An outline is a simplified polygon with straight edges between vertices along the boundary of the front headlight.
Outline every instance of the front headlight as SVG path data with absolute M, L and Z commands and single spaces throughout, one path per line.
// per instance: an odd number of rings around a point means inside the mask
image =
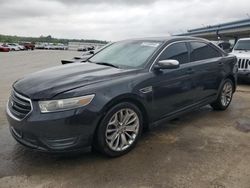
M 39 106 L 42 113 L 54 112 L 68 110 L 84 106 L 88 105 L 91 102 L 95 95 L 93 93 L 92 95 L 88 95 L 80 97 L 71 98 L 55 100 L 45 101 L 39 101 Z

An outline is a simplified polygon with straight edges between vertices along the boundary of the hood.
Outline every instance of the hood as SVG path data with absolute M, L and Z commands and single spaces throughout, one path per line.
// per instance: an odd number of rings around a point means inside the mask
M 238 57 L 239 58 L 250 58 L 250 51 L 239 50 L 235 50 L 230 54 L 232 54 Z
M 17 81 L 13 86 L 16 91 L 34 100 L 39 99 L 49 99 L 60 93 L 74 89 L 92 84 L 101 82 L 109 80 L 119 76 L 123 76 L 129 72 L 132 72 L 132 70 L 126 69 L 117 69 L 112 67 L 94 64 L 92 63 L 77 63 L 75 64 L 65 65 L 47 69 L 29 75 Z

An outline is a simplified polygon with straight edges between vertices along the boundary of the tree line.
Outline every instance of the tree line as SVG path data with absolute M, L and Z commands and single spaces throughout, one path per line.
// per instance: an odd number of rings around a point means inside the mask
M 0 42 L 5 43 L 11 43 L 26 42 L 30 42 L 35 43 L 39 42 L 54 43 L 60 43 L 67 44 L 69 42 L 79 42 L 96 43 L 105 44 L 109 42 L 105 41 L 88 39 L 61 39 L 55 38 L 50 35 L 46 36 L 34 37 L 26 37 L 20 36 L 2 35 L 0 33 Z

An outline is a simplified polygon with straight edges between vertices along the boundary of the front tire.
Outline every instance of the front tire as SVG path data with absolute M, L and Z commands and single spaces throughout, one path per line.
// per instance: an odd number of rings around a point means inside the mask
M 211 105 L 214 110 L 218 110 L 222 111 L 227 109 L 231 102 L 233 95 L 233 89 L 234 85 L 232 81 L 230 79 L 226 79 L 223 83 L 223 84 L 218 97 L 216 101 L 211 104 Z
M 95 139 L 94 148 L 104 154 L 110 157 L 117 157 L 125 154 L 134 148 L 141 134 L 142 130 L 142 116 L 141 112 L 137 106 L 131 103 L 127 102 L 123 102 L 114 106 L 114 107 L 110 109 L 104 117 L 96 131 Z

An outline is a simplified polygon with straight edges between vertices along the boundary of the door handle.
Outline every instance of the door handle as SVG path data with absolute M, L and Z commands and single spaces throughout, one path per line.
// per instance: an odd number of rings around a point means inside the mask
M 193 69 L 189 69 L 185 72 L 188 74 L 194 74 L 195 72 Z

